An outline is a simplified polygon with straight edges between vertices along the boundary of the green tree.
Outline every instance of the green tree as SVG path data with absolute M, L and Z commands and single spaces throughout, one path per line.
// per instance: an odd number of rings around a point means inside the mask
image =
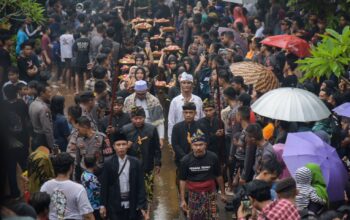
M 322 41 L 316 46 L 311 49 L 311 57 L 306 58 L 296 62 L 299 64 L 298 69 L 302 71 L 305 75 L 303 76 L 302 81 L 309 78 L 315 78 L 325 77 L 329 78 L 333 74 L 339 78 L 344 74 L 350 63 L 350 29 L 348 26 L 343 29 L 342 35 L 331 29 L 327 29 L 325 35 L 321 35 Z
M 312 12 L 317 14 L 320 15 L 327 20 L 328 27 L 335 28 L 337 24 L 337 18 L 334 14 L 338 11 L 341 11 L 345 13 L 350 13 L 350 0 L 288 0 L 288 4 L 287 5 L 291 8 L 297 10 L 302 10 L 305 12 Z
M 37 0 L 0 0 L 0 23 L 3 27 L 3 28 L 9 25 L 12 20 L 16 20 L 21 17 L 28 17 L 32 18 L 33 21 L 37 23 L 42 23 L 45 21 L 44 14 L 44 7 L 40 4 L 35 1 Z

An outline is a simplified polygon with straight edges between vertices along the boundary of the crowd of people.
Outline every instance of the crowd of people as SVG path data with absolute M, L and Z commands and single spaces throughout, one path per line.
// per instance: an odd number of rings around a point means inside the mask
M 348 219 L 349 209 L 350 183 L 344 190 L 344 197 L 339 201 L 330 201 L 326 181 L 319 164 L 310 162 L 291 174 L 278 151 L 283 147 L 290 132 L 312 131 L 336 150 L 345 167 L 350 171 L 350 147 L 349 119 L 333 114 L 321 121 L 304 123 L 282 121 L 264 117 L 253 112 L 250 106 L 266 92 L 247 84 L 242 76 L 237 75 L 229 69 L 231 64 L 244 61 L 259 63 L 272 72 L 278 80 L 278 87 L 298 87 L 316 94 L 330 110 L 350 100 L 350 88 L 346 73 L 344 78 L 314 79 L 298 82 L 304 74 L 297 69 L 299 57 L 291 51 L 260 44 L 265 37 L 284 34 L 293 35 L 305 40 L 311 45 L 317 45 L 326 29 L 327 22 L 322 15 L 303 11 L 294 11 L 286 6 L 285 1 L 269 0 L 258 0 L 256 4 L 240 4 L 218 1 L 173 1 L 165 0 L 135 1 L 93 0 L 81 2 L 66 0 L 48 0 L 43 5 L 48 21 L 38 25 L 29 17 L 13 21 L 11 30 L 0 30 L 0 82 L 2 90 L 1 137 L 4 146 L 1 153 L 1 219 L 150 219 L 152 215 L 154 177 L 162 171 L 162 151 L 171 149 L 176 169 L 161 172 L 174 172 L 178 194 L 180 217 L 192 220 L 219 219 L 218 198 L 225 203 L 219 212 L 232 212 L 233 219 L 268 219 L 272 220 L 323 219 Z M 348 15 L 337 12 L 339 33 L 349 24 Z M 74 93 L 74 103 L 67 107 L 66 96 Z M 16 42 L 12 37 L 15 32 Z

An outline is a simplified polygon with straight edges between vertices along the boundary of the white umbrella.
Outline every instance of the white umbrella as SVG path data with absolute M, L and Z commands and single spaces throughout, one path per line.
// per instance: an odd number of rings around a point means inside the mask
M 318 121 L 327 118 L 331 113 L 326 106 L 317 96 L 312 93 L 305 90 L 300 89 L 296 88 L 277 88 L 279 89 L 272 90 L 268 92 L 258 99 L 252 106 L 252 110 L 259 115 L 274 119 L 287 121 L 292 122 L 305 122 Z

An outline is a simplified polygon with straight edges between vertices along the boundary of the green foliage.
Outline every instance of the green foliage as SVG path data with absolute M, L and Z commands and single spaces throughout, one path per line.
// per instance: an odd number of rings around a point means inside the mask
M 37 0 L 0 0 L 0 24 L 9 23 L 10 23 L 12 19 L 15 20 L 19 18 L 20 17 L 28 17 L 32 18 L 33 21 L 40 24 L 44 22 L 45 21 L 44 12 L 44 7 L 40 4 L 35 1 Z
M 311 57 L 306 58 L 296 62 L 299 64 L 298 69 L 305 73 L 302 79 L 302 81 L 309 78 L 319 78 L 325 76 L 328 78 L 333 74 L 339 78 L 345 73 L 347 67 L 350 63 L 350 30 L 349 26 L 344 28 L 342 35 L 331 29 L 327 29 L 325 35 L 321 35 L 322 41 L 315 47 L 311 48 Z
M 331 28 L 336 28 L 338 22 L 337 18 L 338 19 L 335 15 L 338 10 L 342 11 L 347 14 L 350 13 L 350 0 L 288 0 L 288 1 L 287 5 L 293 9 L 299 10 L 303 10 L 305 13 L 312 12 L 322 16 L 321 17 L 326 19 L 327 23 L 327 26 Z

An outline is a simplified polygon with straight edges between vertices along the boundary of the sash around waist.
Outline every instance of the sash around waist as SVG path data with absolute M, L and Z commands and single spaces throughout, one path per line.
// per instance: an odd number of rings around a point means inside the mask
M 187 181 L 186 180 L 186 185 L 188 190 L 190 191 L 199 192 L 211 192 L 215 190 L 216 186 L 215 180 L 213 179 L 209 180 L 199 182 Z

